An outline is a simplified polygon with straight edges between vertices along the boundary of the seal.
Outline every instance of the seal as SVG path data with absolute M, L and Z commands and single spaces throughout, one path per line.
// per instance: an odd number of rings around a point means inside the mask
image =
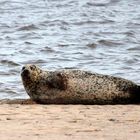
M 105 75 L 79 70 L 66 69 L 53 71 L 44 71 L 37 66 L 28 64 L 23 67 L 21 73 L 23 84 L 27 93 L 34 102 L 45 104 L 127 104 L 134 103 L 132 104 L 140 103 L 140 86 L 134 83 L 133 82 L 122 78 Z

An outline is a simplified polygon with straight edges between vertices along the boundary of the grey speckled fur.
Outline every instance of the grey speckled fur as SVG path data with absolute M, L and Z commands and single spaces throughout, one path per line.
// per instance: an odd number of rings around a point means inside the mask
M 22 68 L 22 70 L 21 74 L 24 87 L 31 99 L 37 102 L 45 104 L 53 103 L 54 104 L 121 104 L 136 103 L 140 103 L 140 86 L 139 86 L 132 82 L 128 80 L 111 76 L 94 73 L 78 70 L 70 70 L 66 69 L 59 71 L 44 71 L 42 70 L 38 67 L 34 65 L 27 65 Z

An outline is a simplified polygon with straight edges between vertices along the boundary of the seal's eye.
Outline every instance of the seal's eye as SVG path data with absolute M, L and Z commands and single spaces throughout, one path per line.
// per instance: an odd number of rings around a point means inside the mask
M 23 66 L 22 69 L 22 71 L 25 70 L 25 66 Z
M 31 65 L 30 68 L 31 70 L 35 70 L 36 68 L 36 66 L 35 65 Z

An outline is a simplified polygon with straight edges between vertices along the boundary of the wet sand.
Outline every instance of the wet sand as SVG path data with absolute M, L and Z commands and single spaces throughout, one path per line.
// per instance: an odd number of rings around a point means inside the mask
M 54 140 L 91 140 L 95 139 L 102 140 L 129 140 L 127 139 L 139 140 L 140 136 L 140 105 L 105 105 L 101 106 L 97 105 L 41 105 L 29 102 L 14 102 L 1 101 L 0 110 L 0 140 L 13 140 L 17 139 L 24 140 L 28 138 L 35 140 L 47 140 L 45 139 Z

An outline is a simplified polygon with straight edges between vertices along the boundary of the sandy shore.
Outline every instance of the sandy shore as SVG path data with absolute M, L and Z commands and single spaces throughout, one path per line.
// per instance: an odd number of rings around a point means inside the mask
M 15 139 L 26 140 L 26 139 L 35 140 L 91 140 L 95 139 L 100 140 L 140 140 L 140 105 L 106 105 L 102 106 L 94 105 L 50 105 L 28 104 L 10 104 L 6 102 L 1 102 L 0 109 L 0 140 L 17 140 Z

